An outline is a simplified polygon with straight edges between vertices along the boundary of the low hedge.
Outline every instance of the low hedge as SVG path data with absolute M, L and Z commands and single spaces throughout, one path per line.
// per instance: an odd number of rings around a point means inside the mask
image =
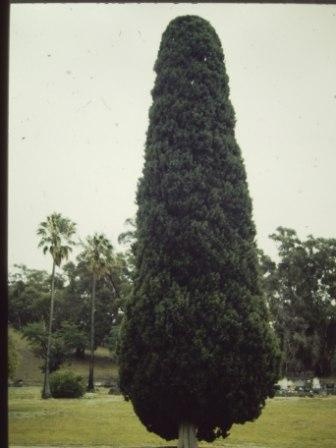
M 57 398 L 78 398 L 83 396 L 85 392 L 85 385 L 82 376 L 75 374 L 70 371 L 56 371 L 50 375 L 50 388 L 52 397 Z

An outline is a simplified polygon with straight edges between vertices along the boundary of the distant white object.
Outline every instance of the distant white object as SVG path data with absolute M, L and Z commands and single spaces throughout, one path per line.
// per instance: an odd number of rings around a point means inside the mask
M 279 380 L 277 384 L 279 384 L 282 390 L 286 390 L 289 388 L 287 387 L 291 387 L 293 386 L 293 382 L 290 380 L 289 380 L 285 377 L 280 380 Z
M 312 388 L 315 389 L 321 389 L 321 385 L 319 379 L 320 378 L 314 377 L 312 383 Z

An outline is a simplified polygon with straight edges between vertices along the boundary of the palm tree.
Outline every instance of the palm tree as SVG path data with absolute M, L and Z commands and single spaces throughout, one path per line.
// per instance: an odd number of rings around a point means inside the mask
M 71 246 L 75 244 L 72 238 L 76 230 L 76 224 L 64 217 L 59 213 L 54 213 L 49 216 L 38 227 L 37 234 L 40 238 L 38 247 L 42 248 L 44 255 L 48 252 L 51 254 L 53 262 L 52 265 L 51 298 L 47 346 L 47 352 L 45 362 L 44 383 L 42 393 L 42 398 L 50 398 L 51 396 L 49 380 L 50 362 L 51 343 L 54 306 L 54 294 L 55 290 L 54 286 L 55 276 L 55 268 L 60 266 L 63 260 L 68 258 L 69 253 L 73 250 Z
M 113 248 L 111 244 L 104 234 L 99 234 L 95 233 L 92 238 L 91 236 L 87 237 L 86 242 L 82 244 L 84 248 L 82 253 L 79 255 L 79 259 L 83 261 L 86 265 L 88 270 L 92 276 L 91 312 L 90 339 L 90 355 L 89 374 L 87 391 L 94 391 L 94 353 L 95 323 L 94 319 L 95 315 L 95 306 L 96 284 L 97 280 L 98 280 L 110 272 L 112 260 L 112 252 Z

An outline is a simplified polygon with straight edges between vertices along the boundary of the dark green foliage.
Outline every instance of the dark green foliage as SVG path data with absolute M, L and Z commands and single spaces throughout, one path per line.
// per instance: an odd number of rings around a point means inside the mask
M 275 340 L 268 324 L 268 313 L 261 293 L 257 265 L 254 225 L 251 218 L 251 205 L 241 153 L 234 136 L 234 112 L 229 99 L 229 90 L 220 41 L 211 25 L 200 17 L 186 16 L 172 20 L 163 35 L 155 68 L 157 75 L 154 88 L 146 145 L 144 171 L 138 187 L 135 256 L 134 291 L 126 309 L 119 350 L 121 388 L 124 396 L 131 399 L 136 413 L 147 428 L 168 440 L 177 438 L 180 423 L 188 422 L 197 426 L 197 439 L 211 441 L 220 436 L 226 437 L 233 423 L 243 423 L 258 417 L 267 397 L 272 395 L 279 361 Z
M 52 372 L 60 368 L 60 367 L 70 356 L 78 345 L 86 340 L 86 336 L 75 325 L 68 322 L 63 322 L 59 329 L 55 330 L 51 338 L 51 345 L 49 365 L 49 371 Z M 23 334 L 30 343 L 35 354 L 43 360 L 45 361 L 47 353 L 47 344 L 48 334 L 45 325 L 41 322 L 34 322 L 27 325 L 23 328 Z M 45 362 L 40 366 L 43 373 L 45 370 Z
M 71 340 L 73 348 L 77 354 L 84 356 L 84 351 L 88 346 L 90 327 L 90 310 L 91 274 L 82 262 L 75 263 L 70 262 L 63 266 L 63 274 L 55 274 L 55 303 L 53 323 L 53 327 L 57 337 L 59 329 L 67 340 L 67 344 Z M 9 276 L 9 307 L 8 320 L 11 326 L 22 331 L 28 324 L 33 324 L 31 335 L 45 333 L 46 326 L 50 310 L 50 293 L 51 277 L 46 271 L 30 269 L 23 265 L 17 265 L 14 273 Z M 124 297 L 128 295 L 131 283 L 128 257 L 118 252 L 114 257 L 110 273 L 98 283 L 96 294 L 96 318 L 99 323 L 96 328 L 95 341 L 96 346 L 107 344 L 112 327 L 119 325 L 122 315 L 119 311 L 123 308 Z M 35 346 L 38 356 L 44 356 L 42 351 Z M 33 326 L 38 322 L 38 328 Z M 61 365 L 57 362 L 55 366 Z
M 117 346 L 119 337 L 120 329 L 120 325 L 116 326 L 115 324 L 111 329 L 111 331 L 107 341 L 107 345 L 109 349 L 111 357 L 113 361 L 117 361 Z
M 50 291 L 51 277 L 46 271 L 30 269 L 23 265 L 15 265 L 16 273 L 10 275 L 8 288 L 9 296 L 9 305 L 8 320 L 13 327 L 19 330 L 29 323 L 41 320 L 47 321 L 49 315 L 50 301 Z M 63 286 L 63 280 L 61 276 L 55 275 L 55 286 L 60 290 Z
M 264 276 L 264 285 L 275 328 L 279 336 L 283 355 L 282 369 L 283 375 L 300 374 L 310 371 L 319 376 L 327 376 L 336 372 L 336 246 L 336 239 L 315 238 L 310 235 L 305 241 L 301 241 L 294 230 L 280 227 L 271 237 L 278 245 L 280 260 L 277 264 L 261 253 L 260 260 Z
M 59 371 L 53 373 L 50 377 L 50 385 L 51 393 L 53 398 L 78 398 L 83 396 L 85 392 L 85 385 L 83 381 L 83 377 L 75 374 L 70 371 Z
M 19 358 L 16 346 L 15 336 L 12 330 L 9 327 L 8 332 L 8 376 L 9 380 L 14 378 L 15 372 L 19 362 Z
M 112 327 L 119 324 L 121 319 L 120 310 L 123 306 L 125 292 L 129 286 L 129 280 L 126 275 L 127 269 L 127 261 L 123 254 L 118 253 L 114 255 L 111 267 L 111 271 L 98 282 L 96 288 L 95 313 L 95 319 L 100 324 L 96 326 L 95 335 L 95 347 L 108 343 L 108 339 Z M 88 335 L 90 334 L 90 307 L 92 283 L 92 275 L 83 261 L 79 261 L 76 266 L 74 263 L 68 263 L 64 267 L 69 283 L 59 303 L 56 307 L 56 312 L 60 319 L 66 319 L 74 322 L 78 328 Z M 78 346 L 78 352 L 83 351 L 84 346 Z M 84 347 L 88 347 L 88 340 Z

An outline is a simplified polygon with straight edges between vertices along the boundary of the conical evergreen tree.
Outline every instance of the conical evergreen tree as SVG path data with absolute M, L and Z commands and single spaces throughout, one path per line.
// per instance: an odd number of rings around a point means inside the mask
M 233 423 L 243 423 L 258 417 L 267 397 L 271 396 L 278 369 L 278 353 L 259 284 L 252 208 L 241 153 L 234 136 L 235 116 L 229 97 L 228 77 L 225 71 L 223 51 L 217 34 L 208 22 L 196 16 L 183 16 L 172 20 L 163 35 L 155 68 L 157 76 L 152 94 L 153 100 L 149 115 L 150 121 L 147 136 L 143 174 L 138 186 L 137 241 L 135 248 L 136 262 L 134 290 L 126 311 L 120 342 L 120 382 L 123 394 L 132 401 L 135 411 L 147 429 L 169 440 L 176 438 L 185 424 L 195 427 L 198 440 L 211 441 L 220 436 L 226 437 Z

